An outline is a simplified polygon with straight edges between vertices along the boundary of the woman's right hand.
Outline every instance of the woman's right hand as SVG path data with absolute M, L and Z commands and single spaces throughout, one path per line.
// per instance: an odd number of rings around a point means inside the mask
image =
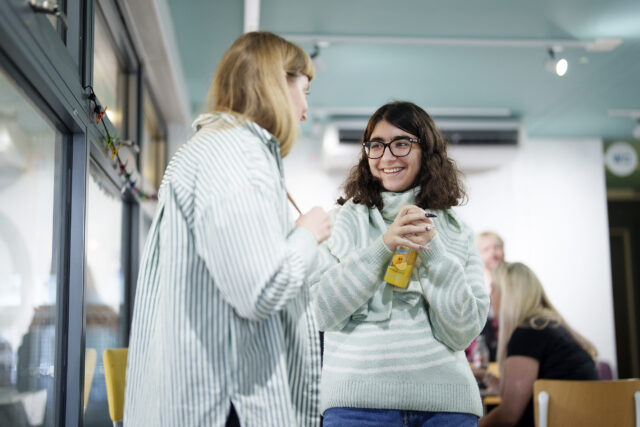
M 323 208 L 316 206 L 306 213 L 300 216 L 296 221 L 296 227 L 301 227 L 311 232 L 319 244 L 330 236 L 331 230 L 330 218 L 327 212 Z
M 425 211 L 413 205 L 406 205 L 400 211 L 383 236 L 383 240 L 386 246 L 394 253 L 398 245 L 403 245 L 418 251 L 426 249 L 425 245 L 433 238 L 434 228 L 433 222 L 429 218 L 425 217 Z M 414 236 L 414 239 L 407 238 L 407 236 Z

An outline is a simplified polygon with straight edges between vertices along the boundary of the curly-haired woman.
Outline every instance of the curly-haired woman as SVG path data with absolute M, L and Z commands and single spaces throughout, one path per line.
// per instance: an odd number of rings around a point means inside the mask
M 324 414 L 324 426 L 476 425 L 483 409 L 478 388 L 463 351 L 484 327 L 490 301 L 484 287 L 482 263 L 476 249 L 474 234 L 451 209 L 465 198 L 457 167 L 447 155 L 446 142 L 425 110 L 409 102 L 395 102 L 380 107 L 370 119 L 364 134 L 362 156 L 345 183 L 345 194 L 332 214 L 333 234 L 321 247 L 320 263 L 311 279 L 314 310 L 320 329 L 326 332 L 320 406 Z M 418 252 L 416 264 L 408 286 L 403 289 L 384 282 L 385 271 L 398 244 Z

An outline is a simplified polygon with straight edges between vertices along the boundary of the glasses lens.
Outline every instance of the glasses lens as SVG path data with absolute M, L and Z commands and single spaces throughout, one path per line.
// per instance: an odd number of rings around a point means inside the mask
M 385 148 L 384 144 L 380 142 L 369 142 L 369 143 L 365 145 L 366 151 L 367 154 L 369 158 L 377 158 L 382 156 Z
M 408 155 L 411 149 L 411 142 L 407 139 L 399 139 L 392 142 L 390 146 L 393 156 L 400 157 Z

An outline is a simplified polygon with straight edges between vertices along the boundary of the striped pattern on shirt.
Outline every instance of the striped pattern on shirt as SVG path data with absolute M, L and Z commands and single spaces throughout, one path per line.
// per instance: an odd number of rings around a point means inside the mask
M 235 406 L 242 426 L 319 426 L 317 402 L 319 371 L 319 345 L 310 306 L 306 278 L 318 252 L 316 240 L 308 231 L 294 228 L 284 188 L 278 143 L 267 131 L 250 122 L 242 122 L 230 115 L 205 115 L 196 122 L 201 128 L 176 154 L 167 168 L 160 191 L 158 208 L 146 243 L 138 282 L 128 360 L 124 424 L 134 426 L 224 426 L 231 403 Z
M 311 280 L 314 309 L 319 327 L 325 331 L 325 349 L 320 402 L 321 411 L 334 407 L 347 407 L 469 413 L 482 416 L 482 407 L 479 391 L 463 351 L 484 326 L 489 306 L 489 299 L 484 287 L 482 266 L 471 230 L 461 222 L 452 210 L 436 211 L 436 237 L 427 245 L 432 249 L 421 252 L 408 289 L 391 288 L 391 315 L 383 321 L 364 321 L 354 314 L 385 286 L 383 276 L 392 254 L 383 242 L 381 233 L 368 232 L 369 239 L 363 247 L 339 248 L 326 244 L 322 245 L 317 269 Z M 349 202 L 332 212 L 333 225 L 331 238 L 343 243 L 359 241 L 352 236 L 339 237 L 336 233 L 357 234 L 364 224 L 373 227 L 380 212 Z M 385 216 L 388 226 L 392 219 Z

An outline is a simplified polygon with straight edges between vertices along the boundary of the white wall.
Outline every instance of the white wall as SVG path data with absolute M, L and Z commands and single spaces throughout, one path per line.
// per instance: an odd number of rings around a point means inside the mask
M 469 203 L 459 209 L 460 214 L 477 232 L 489 229 L 498 232 L 505 240 L 507 261 L 523 261 L 537 273 L 553 303 L 570 324 L 597 346 L 601 358 L 616 365 L 615 338 L 604 167 L 602 142 L 598 139 L 550 139 L 523 140 L 521 150 L 512 163 L 494 171 L 467 176 Z
M 522 147 L 512 162 L 492 171 L 467 175 L 466 180 L 469 198 L 468 204 L 456 209 L 476 232 L 489 229 L 497 232 L 505 239 L 507 260 L 525 262 L 538 274 L 550 298 L 569 323 L 596 345 L 602 359 L 609 361 L 615 368 L 616 360 L 605 182 L 601 139 L 549 139 L 522 140 Z M 320 143 L 307 138 L 302 139 L 285 160 L 285 175 L 289 190 L 303 212 L 316 204 L 330 209 L 339 193 L 338 189 L 347 173 L 325 173 L 320 166 Z

